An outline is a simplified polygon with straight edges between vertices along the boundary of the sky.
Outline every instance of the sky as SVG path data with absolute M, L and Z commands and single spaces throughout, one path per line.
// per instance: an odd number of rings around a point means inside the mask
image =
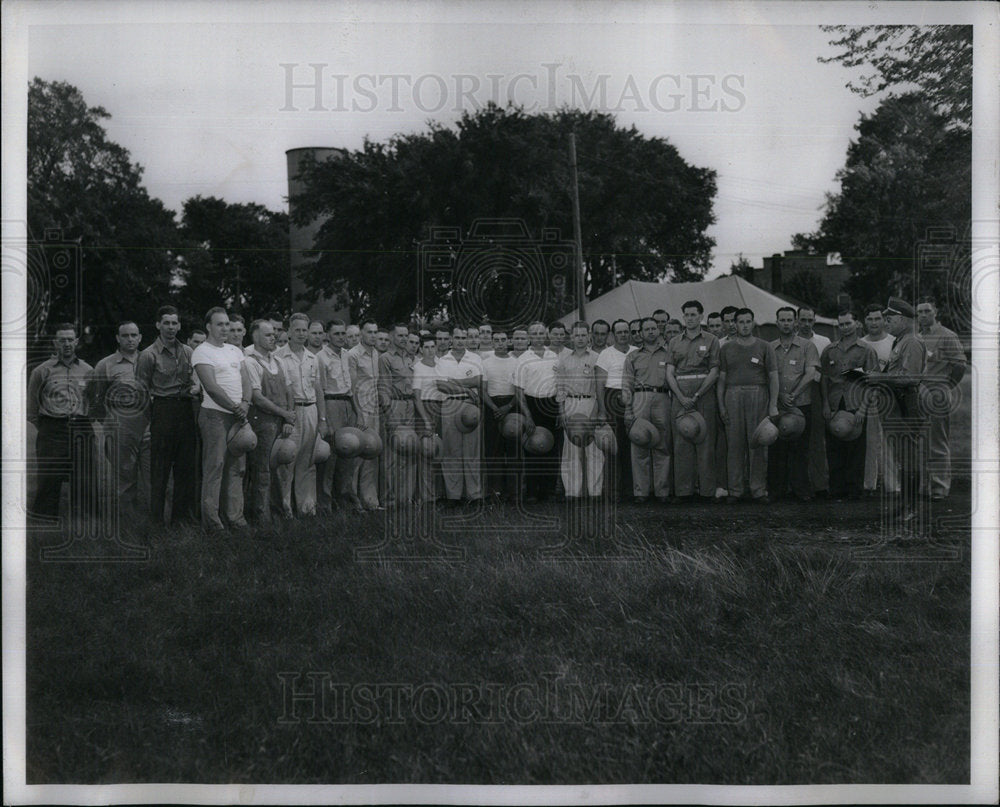
M 74 84 L 90 105 L 102 106 L 113 116 L 105 124 L 110 138 L 126 147 L 143 167 L 147 190 L 175 211 L 196 193 L 287 210 L 286 149 L 308 146 L 360 147 L 365 137 L 382 142 L 395 134 L 423 131 L 429 119 L 447 124 L 493 99 L 543 111 L 563 104 L 612 112 L 620 124 L 672 142 L 688 163 L 717 171 L 712 277 L 727 271 L 739 252 L 759 267 L 763 256 L 790 249 L 793 234 L 815 230 L 861 112 L 873 111 L 877 101 L 860 97 L 844 87 L 854 73 L 837 63 L 820 64 L 816 57 L 831 54 L 830 37 L 800 13 L 738 14 L 720 19 L 696 3 L 656 7 L 647 4 L 536 6 L 485 3 L 456 23 L 451 4 L 358 6 L 331 4 L 280 7 L 285 13 L 264 13 L 264 3 L 226 4 L 219 15 L 162 15 L 154 23 L 110 4 L 111 13 L 31 26 L 28 39 L 28 76 Z M 586 159 L 586 143 L 578 143 L 581 162 Z

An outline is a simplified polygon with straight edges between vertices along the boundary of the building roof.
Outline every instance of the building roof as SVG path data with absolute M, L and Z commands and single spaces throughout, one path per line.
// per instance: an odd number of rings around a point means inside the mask
M 727 276 L 708 281 L 677 283 L 659 283 L 628 281 L 588 303 L 586 307 L 588 321 L 603 319 L 610 323 L 617 319 L 631 320 L 641 316 L 650 316 L 654 310 L 663 308 L 676 318 L 681 318 L 681 304 L 692 299 L 700 300 L 707 315 L 728 305 L 753 309 L 758 324 L 775 324 L 775 311 L 780 307 L 790 305 L 797 307 L 794 302 L 758 287 L 739 276 Z M 575 310 L 560 319 L 568 327 L 578 318 Z M 827 325 L 836 325 L 836 320 L 817 315 L 816 322 Z

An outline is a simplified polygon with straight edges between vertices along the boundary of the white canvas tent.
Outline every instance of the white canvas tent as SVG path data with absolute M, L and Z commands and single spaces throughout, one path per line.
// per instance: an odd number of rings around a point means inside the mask
M 774 338 L 775 312 L 780 307 L 794 304 L 737 276 L 728 276 L 709 281 L 678 283 L 657 283 L 628 281 L 588 303 L 586 307 L 587 319 L 591 323 L 598 319 L 603 319 L 610 323 L 617 319 L 630 320 L 651 315 L 654 310 L 663 309 L 677 319 L 681 318 L 681 306 L 685 301 L 695 299 L 701 302 L 707 315 L 728 305 L 751 308 L 758 326 L 764 326 L 762 336 Z M 836 319 L 817 316 L 817 331 L 833 338 L 836 325 Z M 559 320 L 569 327 L 578 317 L 574 310 Z

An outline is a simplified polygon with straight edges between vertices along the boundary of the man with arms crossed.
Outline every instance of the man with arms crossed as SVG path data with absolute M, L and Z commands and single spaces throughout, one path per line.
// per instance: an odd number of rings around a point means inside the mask
M 202 480 L 201 505 L 203 526 L 213 533 L 224 529 L 223 514 L 229 527 L 237 528 L 247 526 L 243 513 L 243 483 L 245 456 L 235 457 L 228 449 L 227 436 L 233 425 L 247 422 L 250 396 L 249 383 L 245 384 L 240 368 L 244 358 L 243 351 L 228 341 L 229 317 L 222 307 L 214 307 L 207 312 L 205 325 L 209 337 L 193 353 L 191 360 L 204 391 L 199 418 L 202 441 Z
M 758 503 L 768 503 L 766 482 L 767 466 L 767 447 L 751 445 L 751 437 L 757 427 L 765 417 L 778 417 L 779 374 L 774 349 L 765 341 L 753 335 L 754 313 L 747 307 L 736 312 L 737 336 L 727 341 L 720 351 L 720 373 L 717 398 L 721 416 L 727 430 L 729 504 L 735 504 L 743 494 L 748 481 L 751 495 Z M 749 480 L 745 480 L 745 473 L 749 457 Z

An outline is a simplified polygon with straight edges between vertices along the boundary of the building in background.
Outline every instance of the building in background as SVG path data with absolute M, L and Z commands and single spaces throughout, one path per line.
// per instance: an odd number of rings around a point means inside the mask
M 763 258 L 763 268 L 753 268 L 753 283 L 758 287 L 777 294 L 783 294 L 795 299 L 808 301 L 827 313 L 834 314 L 841 303 L 849 303 L 849 299 L 844 293 L 844 285 L 850 276 L 850 267 L 841 263 L 836 253 L 818 254 L 802 250 L 792 250 Z
M 313 318 L 326 322 L 331 319 L 338 318 L 350 323 L 349 309 L 337 307 L 336 302 L 322 297 L 308 308 L 303 308 L 302 296 L 305 290 L 304 284 L 300 279 L 303 266 L 317 259 L 305 256 L 304 252 L 312 248 L 315 236 L 326 219 L 319 218 L 302 227 L 297 226 L 292 220 L 289 224 L 289 264 L 291 296 L 289 313 L 302 310 Z M 311 156 L 319 163 L 333 157 L 340 158 L 346 155 L 346 150 L 329 147 L 305 147 L 286 150 L 289 197 L 289 216 L 294 214 L 294 197 L 303 190 L 302 183 L 297 178 L 300 166 L 307 156 Z

